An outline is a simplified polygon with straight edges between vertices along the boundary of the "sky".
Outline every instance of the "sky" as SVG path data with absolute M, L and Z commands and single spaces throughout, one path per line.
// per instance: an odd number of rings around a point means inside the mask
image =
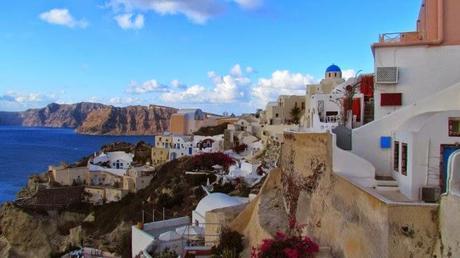
M 0 11 L 0 111 L 18 111 L 45 106 L 50 103 L 74 103 L 82 101 L 98 102 L 118 106 L 158 104 L 180 108 L 197 108 L 216 113 L 228 112 L 235 113 L 254 112 L 282 94 L 305 94 L 305 85 L 322 80 L 326 68 L 332 64 L 340 65 L 346 78 L 352 76 L 358 71 L 373 72 L 373 57 L 370 45 L 378 40 L 379 33 L 414 30 L 421 0 L 282 0 L 40 0 L 3 1 Z

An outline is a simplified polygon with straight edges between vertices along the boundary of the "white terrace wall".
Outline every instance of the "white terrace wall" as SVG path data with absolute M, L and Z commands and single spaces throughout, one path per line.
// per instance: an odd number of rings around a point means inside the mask
M 185 226 L 190 224 L 190 217 L 181 217 L 177 218 L 168 220 L 160 221 L 144 224 L 142 229 L 140 229 L 135 226 L 131 226 L 132 232 L 132 256 L 133 258 L 148 247 L 155 239 L 155 237 L 147 232 L 152 231 L 161 231 L 162 228 L 168 228 Z
M 145 249 L 154 241 L 154 237 L 150 235 L 142 230 L 137 228 L 136 226 L 132 226 L 131 228 L 132 232 L 132 246 L 131 253 L 133 258 L 137 256 L 139 254 Z
M 458 111 L 449 111 L 437 113 L 430 113 L 421 115 L 410 120 L 402 126 L 401 130 L 394 134 L 394 140 L 408 144 L 408 158 L 407 175 L 403 175 L 402 173 L 393 171 L 393 176 L 398 180 L 401 191 L 412 200 L 420 200 L 420 187 L 427 185 L 440 185 L 441 144 L 454 144 L 460 141 L 460 137 L 450 137 L 448 133 L 448 127 L 449 117 L 460 117 L 460 110 Z M 401 159 L 399 164 L 401 167 Z
M 376 175 L 392 176 L 392 149 L 380 149 L 380 136 L 392 136 L 401 126 L 406 121 L 418 115 L 430 112 L 460 110 L 460 83 L 458 83 L 440 92 L 413 104 L 407 106 L 396 111 L 389 115 L 365 125 L 352 131 L 352 152 L 372 163 L 376 169 Z
M 375 90 L 375 119 L 379 119 L 401 107 L 380 107 L 380 94 L 396 92 L 402 93 L 402 106 L 414 103 L 432 95 L 456 83 L 460 82 L 460 46 L 440 46 L 434 47 L 420 46 L 406 47 L 397 47 L 375 48 L 375 67 L 395 66 L 399 68 L 399 83 L 396 85 L 376 85 Z
M 332 145 L 333 151 L 332 155 L 333 161 L 333 169 L 334 173 L 345 176 L 348 178 L 352 178 L 361 185 L 367 187 L 371 187 L 375 186 L 375 167 L 371 163 L 364 159 L 356 155 L 351 152 L 340 149 L 336 144 L 336 136 L 334 133 L 332 136 L 333 143 Z

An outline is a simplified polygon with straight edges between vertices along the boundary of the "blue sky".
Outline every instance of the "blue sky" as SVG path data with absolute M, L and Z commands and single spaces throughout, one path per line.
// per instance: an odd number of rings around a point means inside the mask
M 0 10 L 0 110 L 22 110 L 46 105 L 50 102 L 71 103 L 82 101 L 93 101 L 120 106 L 140 104 L 158 104 L 179 107 L 198 107 L 211 112 L 250 112 L 283 94 L 304 94 L 304 84 L 320 80 L 327 66 L 335 62 L 349 75 L 359 70 L 372 73 L 373 57 L 369 45 L 378 39 L 378 33 L 414 30 L 421 0 L 347 0 L 297 0 L 115 0 L 60 0 L 46 1 L 18 0 L 5 2 Z

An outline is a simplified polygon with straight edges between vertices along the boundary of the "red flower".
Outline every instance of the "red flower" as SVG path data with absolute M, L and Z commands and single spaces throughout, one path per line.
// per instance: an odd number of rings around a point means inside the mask
M 309 240 L 308 245 L 307 250 L 306 248 L 307 253 L 314 253 L 319 252 L 319 248 L 318 244 L 314 243 L 316 242 L 310 241 Z
M 300 257 L 299 254 L 298 250 L 290 248 L 285 248 L 283 251 L 287 258 L 298 258 Z
M 278 231 L 277 233 L 276 231 L 275 238 L 276 240 L 280 240 L 282 241 L 287 239 L 287 235 L 285 233 Z
M 274 240 L 269 239 L 265 239 L 267 240 L 263 240 L 262 245 L 260 247 L 260 251 L 262 252 L 266 252 L 272 247 L 273 241 Z
M 297 225 L 295 218 L 289 220 L 289 225 L 290 227 L 287 235 L 285 232 L 277 232 L 274 237 L 274 239 L 266 239 L 262 241 L 261 245 L 257 249 L 253 248 L 251 254 L 252 258 L 272 257 L 289 258 L 306 258 L 319 251 L 319 246 L 309 238 L 305 236 L 304 238 L 302 235 L 302 228 L 305 226 Z
M 289 227 L 290 229 L 294 229 L 295 228 L 297 224 L 296 219 L 294 216 L 291 216 L 289 219 L 288 224 L 289 222 Z

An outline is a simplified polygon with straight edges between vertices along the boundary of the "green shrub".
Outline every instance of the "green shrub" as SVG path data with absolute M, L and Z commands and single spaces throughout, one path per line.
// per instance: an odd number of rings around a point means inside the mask
M 238 232 L 232 230 L 228 228 L 224 227 L 221 232 L 220 235 L 219 242 L 218 246 L 214 249 L 214 253 L 223 257 L 230 257 L 228 258 L 237 257 L 242 252 L 244 248 L 243 245 L 243 235 Z
M 158 206 L 163 208 L 163 207 L 168 209 L 172 208 L 176 206 L 180 206 L 182 203 L 184 198 L 184 194 L 181 192 L 176 192 L 178 193 L 173 193 L 173 195 L 171 195 L 167 193 L 161 193 L 158 198 L 157 204 Z
M 227 194 L 234 191 L 235 190 L 235 186 L 231 183 L 227 183 L 223 184 L 217 184 L 213 186 L 214 192 L 218 192 Z
M 176 252 L 168 249 L 163 250 L 162 252 L 154 254 L 154 256 L 152 257 L 159 258 L 177 258 L 178 256 Z

